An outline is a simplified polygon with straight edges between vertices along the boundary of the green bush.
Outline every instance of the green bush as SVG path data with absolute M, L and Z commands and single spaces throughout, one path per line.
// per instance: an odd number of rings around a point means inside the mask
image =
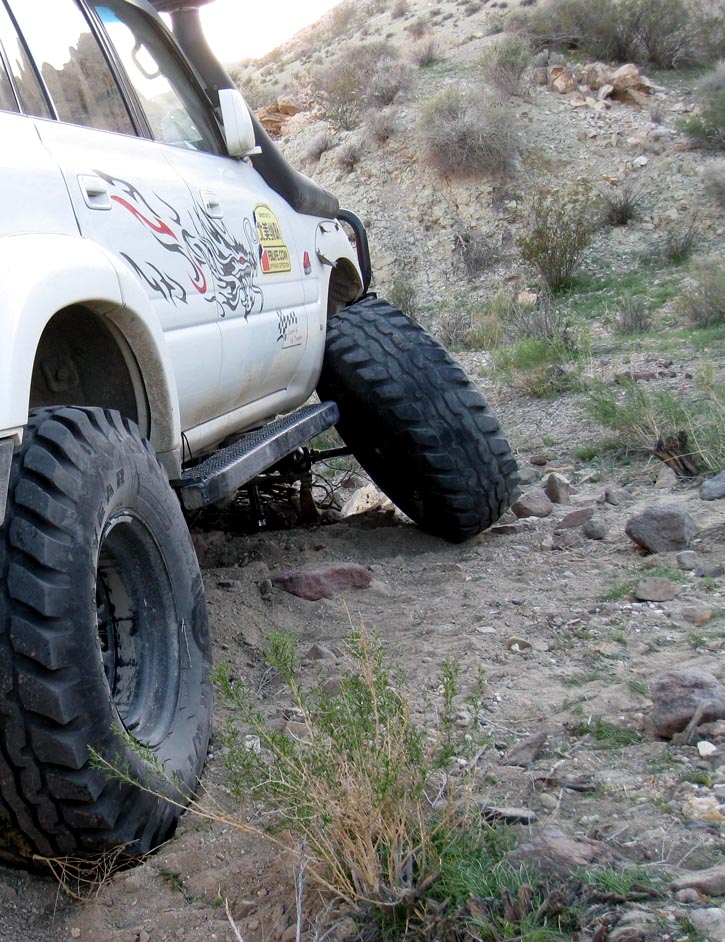
M 591 198 L 588 192 L 580 188 L 576 188 L 566 193 L 551 193 L 541 190 L 535 194 L 530 205 L 530 221 L 527 234 L 519 237 L 517 242 L 522 258 L 536 268 L 550 291 L 555 292 L 566 286 L 590 241 L 595 222 L 595 215 Z
M 718 151 L 725 150 L 725 89 L 715 92 L 711 98 L 705 102 L 701 114 L 693 116 L 684 123 L 684 129 L 689 136 L 704 149 Z
M 429 163 L 441 173 L 459 177 L 467 177 L 485 174 L 496 174 L 511 170 L 518 155 L 520 144 L 519 136 L 511 117 L 510 110 L 499 101 L 489 96 L 482 87 L 461 88 L 450 86 L 424 104 L 419 121 L 419 132 L 424 153 Z

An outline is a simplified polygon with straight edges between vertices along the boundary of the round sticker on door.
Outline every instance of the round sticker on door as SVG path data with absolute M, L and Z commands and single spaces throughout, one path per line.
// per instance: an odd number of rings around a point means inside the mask
M 291 260 L 289 250 L 284 240 L 281 228 L 274 212 L 265 203 L 255 206 L 254 217 L 259 240 L 260 262 L 262 272 L 266 274 L 282 273 L 291 271 Z

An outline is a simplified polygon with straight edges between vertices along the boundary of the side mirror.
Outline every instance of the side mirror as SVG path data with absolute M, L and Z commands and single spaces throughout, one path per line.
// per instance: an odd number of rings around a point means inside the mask
M 255 133 L 250 113 L 241 93 L 235 89 L 219 89 L 219 96 L 224 134 L 229 155 L 233 157 L 244 157 L 261 153 L 261 148 L 256 145 Z

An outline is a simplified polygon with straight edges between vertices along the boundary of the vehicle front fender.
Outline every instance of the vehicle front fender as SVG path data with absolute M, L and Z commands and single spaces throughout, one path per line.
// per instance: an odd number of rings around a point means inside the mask
M 135 359 L 151 415 L 150 439 L 158 454 L 178 451 L 181 441 L 178 402 L 174 377 L 165 348 L 163 334 L 150 301 L 126 267 L 111 254 L 89 240 L 67 235 L 23 235 L 0 238 L 0 324 L 2 332 L 0 347 L 0 439 L 11 437 L 18 441 L 27 422 L 33 370 L 39 341 L 47 325 L 57 312 L 75 305 L 82 305 L 107 320 Z

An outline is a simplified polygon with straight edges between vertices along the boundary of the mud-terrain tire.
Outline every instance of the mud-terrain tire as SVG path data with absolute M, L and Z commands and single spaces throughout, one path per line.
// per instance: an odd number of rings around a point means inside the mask
M 483 397 L 448 353 L 413 320 L 382 299 L 367 298 L 344 309 L 329 320 L 324 363 L 317 390 L 321 399 L 337 401 L 341 417 L 336 429 L 359 462 L 394 503 L 424 530 L 453 542 L 462 542 L 492 525 L 510 505 L 518 488 L 517 464 L 495 418 Z
M 194 791 L 206 756 L 210 729 L 211 698 L 209 633 L 201 578 L 191 539 L 177 500 L 152 451 L 135 426 L 116 412 L 95 408 L 61 407 L 36 411 L 14 456 L 5 526 L 0 531 L 0 815 L 6 818 L 15 856 L 88 856 L 122 845 L 129 857 L 142 855 L 160 844 L 172 831 L 182 808 L 152 793 L 147 788 L 184 804 Z M 124 777 L 100 769 L 92 751 L 109 761 Z

